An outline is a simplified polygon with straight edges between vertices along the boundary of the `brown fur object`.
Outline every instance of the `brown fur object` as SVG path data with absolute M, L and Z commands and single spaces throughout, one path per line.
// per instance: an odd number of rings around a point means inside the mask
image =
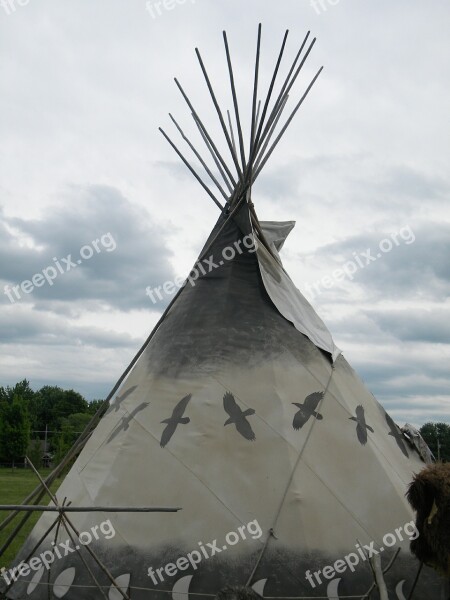
M 420 534 L 418 538 L 411 541 L 410 547 L 412 552 L 417 558 L 450 578 L 450 463 L 438 463 L 426 467 L 418 474 L 414 478 L 408 489 L 407 498 L 410 504 L 416 513 L 416 526 Z
M 261 596 L 255 592 L 252 588 L 243 586 L 226 586 L 216 595 L 216 600 L 262 600 Z

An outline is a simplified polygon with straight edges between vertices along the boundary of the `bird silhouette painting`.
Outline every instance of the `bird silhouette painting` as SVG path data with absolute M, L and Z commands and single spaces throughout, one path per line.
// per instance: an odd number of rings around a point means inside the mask
M 120 432 L 125 431 L 129 428 L 130 423 L 138 413 L 145 409 L 150 403 L 148 402 L 144 402 L 139 405 L 130 413 L 126 416 L 123 416 L 118 424 L 114 430 L 111 434 L 106 443 L 110 443 Z
M 356 430 L 358 439 L 361 445 L 366 445 L 368 437 L 367 434 L 367 430 L 374 433 L 373 428 L 366 423 L 364 409 L 362 405 L 358 405 L 355 411 L 356 417 L 350 417 L 349 419 L 357 422 Z
M 168 443 L 174 434 L 179 424 L 186 424 L 190 422 L 190 418 L 186 417 L 183 417 L 184 413 L 191 398 L 193 394 L 189 394 L 181 399 L 178 403 L 173 410 L 171 417 L 166 419 L 160 422 L 167 424 L 162 434 L 160 444 L 163 449 Z
M 255 414 L 255 409 L 249 409 L 242 411 L 235 401 L 233 394 L 226 392 L 223 398 L 223 402 L 224 408 L 229 417 L 223 426 L 230 424 L 235 424 L 237 431 L 245 438 L 250 441 L 254 441 L 256 438 L 251 426 L 247 419 L 248 416 Z
M 404 440 L 403 436 L 399 428 L 395 423 L 391 417 L 386 413 L 385 414 L 386 421 L 390 429 L 389 435 L 391 435 L 395 440 L 398 446 L 402 452 L 407 458 L 409 457 Z
M 297 430 L 301 429 L 308 421 L 312 416 L 318 420 L 322 420 L 323 416 L 316 411 L 320 402 L 324 396 L 324 392 L 314 392 L 306 397 L 303 404 L 297 403 L 291 403 L 299 408 L 293 419 L 293 428 Z
M 110 406 L 106 414 L 108 414 L 114 410 L 116 412 L 118 411 L 120 407 L 122 402 L 135 390 L 138 386 L 137 387 L 136 385 L 131 387 L 122 394 L 122 396 L 116 396 L 115 400 Z

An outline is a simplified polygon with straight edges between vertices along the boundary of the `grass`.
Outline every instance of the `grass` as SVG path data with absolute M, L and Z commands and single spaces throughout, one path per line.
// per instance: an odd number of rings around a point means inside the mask
M 29 469 L 18 468 L 14 470 L 10 468 L 0 468 L 0 505 L 11 504 L 21 504 L 28 494 L 37 486 L 39 482 L 36 475 Z M 0 567 L 8 567 L 15 557 L 38 519 L 41 513 L 36 512 L 31 514 L 31 516 L 5 552 L 0 558 Z M 21 518 L 19 514 L 5 529 L 0 532 L 0 547 L 2 546 Z M 51 469 L 41 469 L 40 474 L 44 478 L 50 473 Z M 51 491 L 55 492 L 59 485 L 59 480 L 56 480 L 51 487 Z M 9 513 L 0 511 L 0 523 L 6 518 Z M 44 497 L 40 503 L 43 504 L 48 504 L 48 497 Z

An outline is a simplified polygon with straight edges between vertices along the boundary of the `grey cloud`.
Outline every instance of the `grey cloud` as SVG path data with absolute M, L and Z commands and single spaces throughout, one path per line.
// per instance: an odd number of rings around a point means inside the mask
M 433 311 L 422 309 L 414 309 L 374 311 L 366 311 L 366 314 L 384 331 L 402 341 L 429 342 L 439 344 L 450 344 L 450 309 L 441 308 Z
M 405 165 L 391 167 L 385 174 L 385 179 L 378 184 L 379 189 L 390 194 L 394 194 L 394 198 L 400 196 L 403 200 L 405 197 L 422 201 L 432 199 L 440 199 L 447 195 L 450 190 L 448 183 L 441 179 L 436 177 L 432 177 L 410 167 Z
M 344 318 L 334 320 L 331 324 L 331 328 L 345 356 L 351 355 L 351 364 L 368 388 L 382 404 L 400 420 L 420 423 L 432 418 L 446 421 L 450 420 L 450 372 L 448 366 L 448 353 L 445 341 L 441 343 L 436 331 L 440 322 L 443 330 L 442 338 L 446 335 L 448 318 L 443 308 L 435 311 L 412 310 L 407 307 L 395 310 L 382 308 L 368 309 L 355 307 L 355 311 Z M 421 403 L 414 404 L 414 398 L 421 396 Z
M 93 346 L 99 348 L 137 348 L 141 340 L 137 340 L 128 334 L 120 333 L 97 327 L 77 326 L 74 321 L 62 317 L 48 314 L 41 314 L 31 311 L 27 314 L 12 314 L 11 309 L 0 314 L 0 338 L 3 344 L 25 344 L 35 346 L 62 346 L 66 345 L 75 346 Z
M 257 192 L 271 199 L 276 200 L 282 199 L 287 200 L 294 198 L 298 195 L 299 179 L 300 174 L 298 164 L 293 165 L 289 165 L 279 168 L 275 171 L 270 170 L 267 172 L 263 171 L 257 184 Z
M 419 421 L 424 422 L 431 419 L 450 422 L 450 403 L 449 399 L 450 379 L 448 368 L 444 361 L 438 366 L 432 369 L 428 363 L 420 367 L 415 360 L 413 364 L 402 363 L 399 359 L 388 364 L 384 363 L 376 365 L 368 363 L 358 364 L 356 370 L 368 388 L 388 411 L 392 411 L 405 421 L 410 419 L 409 415 L 413 406 L 415 417 L 420 416 Z M 420 396 L 422 400 L 414 406 L 413 399 Z
M 346 276 L 345 281 L 349 286 L 352 281 L 365 289 L 367 302 L 380 299 L 410 300 L 414 298 L 420 299 L 445 300 L 450 293 L 450 263 L 448 259 L 450 255 L 450 224 L 429 222 L 412 226 L 401 222 L 387 229 L 374 227 L 370 232 L 350 237 L 321 247 L 312 254 L 301 258 L 313 264 L 317 264 L 330 273 L 351 260 L 356 266 L 351 282 Z M 403 230 L 404 238 L 397 236 L 398 244 L 392 243 L 392 250 L 384 252 L 380 250 L 380 243 L 385 248 L 390 247 L 384 240 L 392 240 L 391 234 Z M 362 255 L 368 251 L 376 260 L 370 260 Z M 326 298 L 327 290 L 322 286 L 321 291 Z M 361 261 L 362 267 L 357 263 L 357 258 Z
M 192 176 L 187 168 L 181 161 L 177 162 L 173 161 L 165 161 L 159 160 L 152 163 L 155 168 L 163 169 L 167 171 L 172 176 L 179 180 L 184 180 L 188 179 L 191 180 Z
M 8 218 L 3 215 L 3 222 L 0 226 L 0 278 L 12 284 L 18 284 L 49 267 L 55 267 L 54 257 L 58 259 L 64 271 L 58 274 L 52 285 L 45 283 L 42 287 L 36 288 L 30 296 L 22 293 L 23 301 L 31 301 L 41 308 L 47 308 L 55 301 L 71 302 L 81 300 L 100 302 L 124 310 L 136 308 L 152 308 L 145 293 L 146 286 L 158 286 L 175 276 L 170 262 L 171 252 L 161 226 L 154 222 L 146 211 L 130 203 L 115 189 L 104 186 L 90 186 L 86 188 L 75 187 L 61 197 L 57 206 L 47 210 L 45 217 L 41 220 L 28 220 L 21 218 Z M 80 259 L 80 248 L 91 245 L 94 240 L 101 240 L 96 245 L 101 251 L 68 271 L 64 260 L 70 253 L 74 264 Z M 39 250 L 19 244 L 15 231 L 32 239 Z M 9 301 L 3 295 L 3 302 Z

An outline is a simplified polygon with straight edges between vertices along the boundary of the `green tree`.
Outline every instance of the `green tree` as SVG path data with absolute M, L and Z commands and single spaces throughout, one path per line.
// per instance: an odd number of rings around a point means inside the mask
M 0 410 L 0 456 L 2 461 L 15 463 L 14 462 L 24 459 L 30 440 L 30 423 L 25 402 L 20 396 L 16 395 L 9 401 L 2 400 Z
M 15 394 L 19 396 L 28 404 L 34 396 L 35 392 L 31 388 L 28 380 L 25 379 L 11 387 L 10 386 L 4 387 L 0 387 L 0 402 L 2 399 L 7 400 L 12 400 Z
M 99 399 L 95 399 L 90 402 L 88 406 L 88 411 L 93 417 L 97 411 L 103 404 L 104 400 Z
M 437 460 L 439 455 L 442 461 L 446 462 L 450 461 L 450 425 L 445 423 L 436 423 L 428 422 L 421 427 L 420 432 L 422 436 Z
M 88 404 L 82 395 L 72 390 L 65 390 L 57 386 L 43 386 L 36 394 L 35 402 L 36 412 L 36 430 L 44 431 L 47 425 L 49 430 L 54 431 L 60 430 L 61 423 L 61 419 L 66 418 L 72 414 L 81 413 L 86 413 L 88 410 Z
M 54 442 L 55 458 L 58 463 L 68 452 L 91 419 L 91 415 L 84 413 L 76 413 L 61 419 L 61 430 Z
M 42 443 L 40 439 L 36 438 L 30 441 L 27 451 L 27 455 L 30 460 L 34 466 L 38 469 L 42 467 L 42 462 L 43 454 Z
M 27 452 L 31 453 L 30 458 L 33 462 L 40 463 L 42 458 L 39 446 L 44 438 L 44 431 L 49 430 L 48 439 L 51 448 L 60 458 L 66 453 L 78 436 L 77 431 L 82 431 L 104 401 L 96 399 L 89 404 L 82 395 L 73 390 L 65 390 L 58 386 L 44 386 L 37 392 L 32 390 L 28 380 L 24 379 L 13 386 L 0 387 L 0 461 L 9 462 L 23 457 Z M 30 428 L 33 433 L 33 443 L 25 445 L 25 441 L 30 439 Z M 18 435 L 22 424 L 24 428 L 22 434 Z M 20 408 L 14 403 L 19 402 Z
M 28 414 L 32 428 L 34 427 L 33 416 L 33 404 L 35 393 L 31 388 L 28 380 L 25 379 L 17 383 L 12 387 L 9 386 L 5 387 L 0 387 L 0 405 L 2 402 L 11 403 L 15 396 L 20 397 L 23 402 Z

